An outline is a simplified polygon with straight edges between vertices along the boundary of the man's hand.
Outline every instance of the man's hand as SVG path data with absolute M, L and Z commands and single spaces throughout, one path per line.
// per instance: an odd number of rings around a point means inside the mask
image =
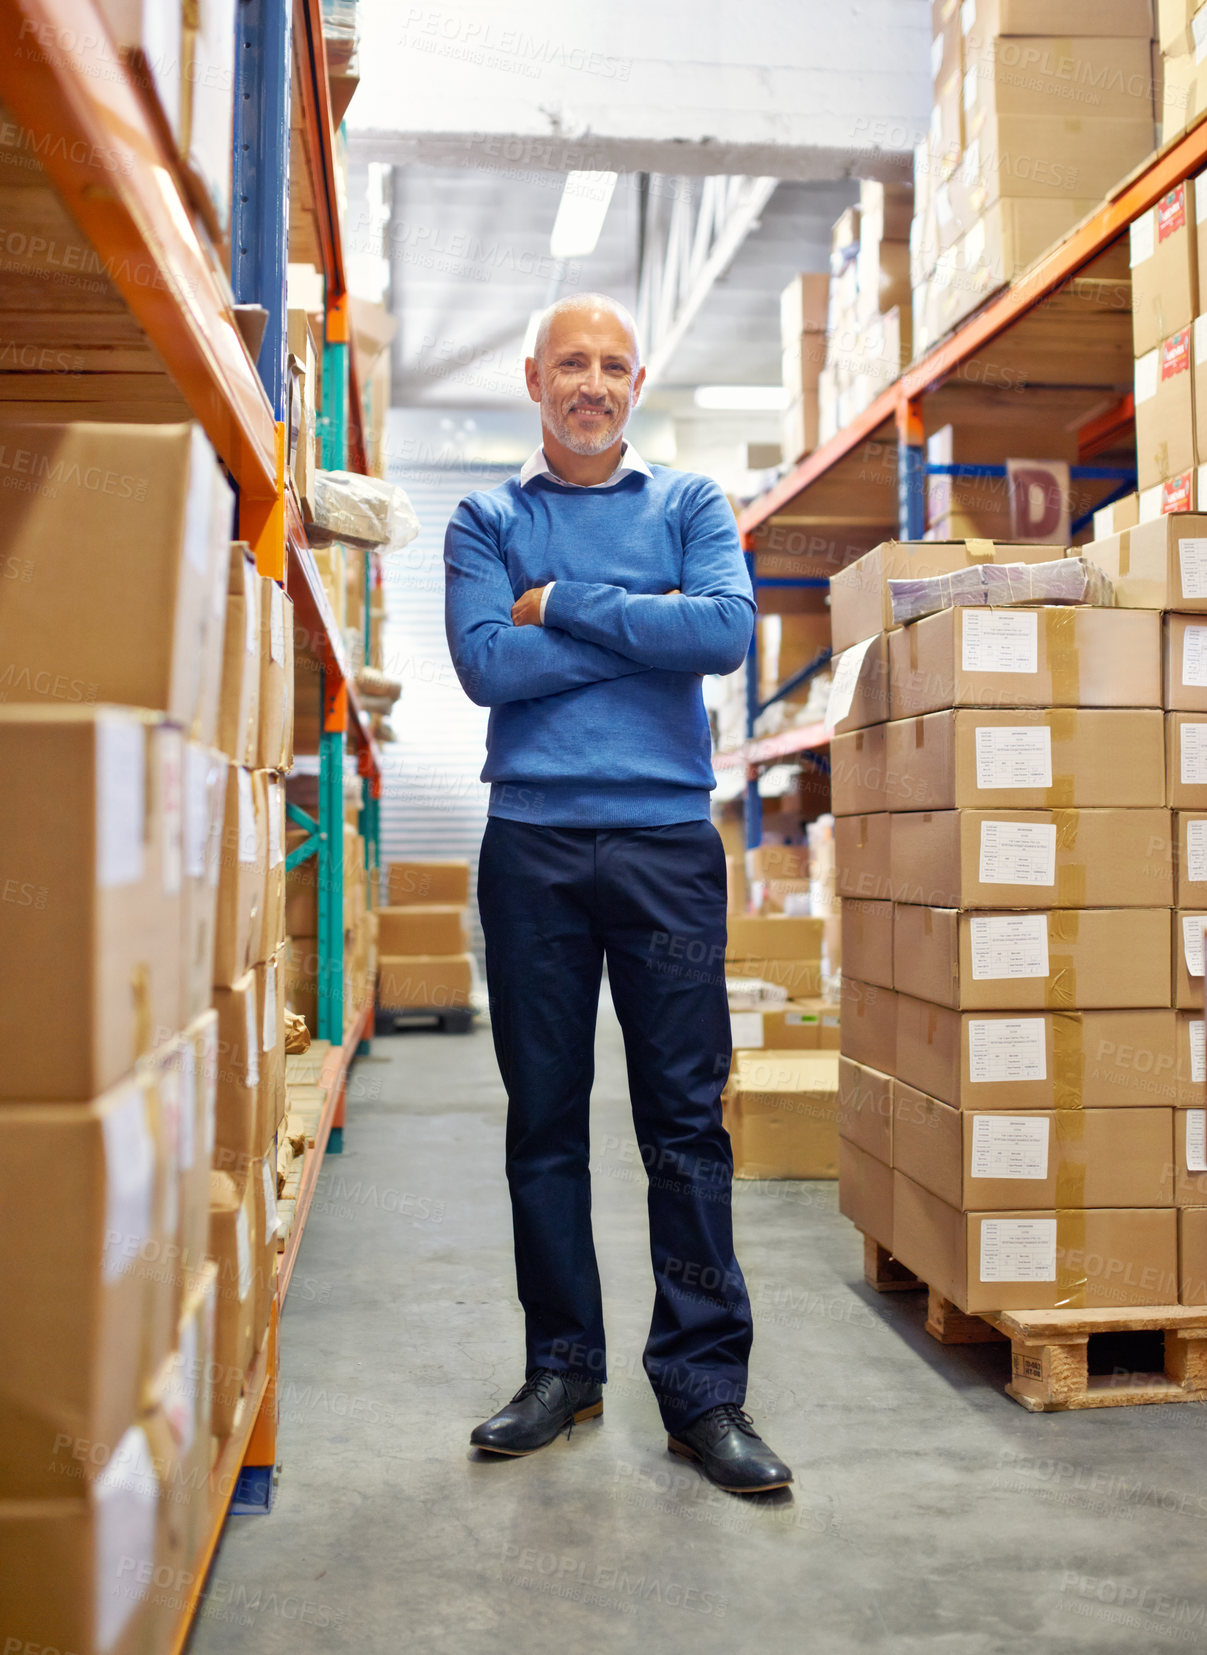
M 511 616 L 514 626 L 541 625 L 541 601 L 545 586 L 529 588 L 512 606 Z

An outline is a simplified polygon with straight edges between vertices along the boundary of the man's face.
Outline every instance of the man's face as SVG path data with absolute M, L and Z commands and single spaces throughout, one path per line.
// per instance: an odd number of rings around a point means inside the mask
M 637 401 L 645 375 L 644 367 L 638 368 L 635 340 L 623 323 L 611 310 L 569 310 L 555 317 L 539 364 L 531 357 L 526 365 L 527 384 L 533 399 L 539 401 L 543 423 L 567 449 L 584 457 L 599 454 L 617 442 Z

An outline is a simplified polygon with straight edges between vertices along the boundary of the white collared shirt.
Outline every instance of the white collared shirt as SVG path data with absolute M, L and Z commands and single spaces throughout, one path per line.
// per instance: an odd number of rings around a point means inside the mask
M 547 474 L 562 486 L 585 489 L 606 489 L 614 486 L 626 476 L 634 472 L 653 477 L 649 467 L 632 444 L 625 442 L 622 446 L 620 461 L 614 471 L 600 483 L 589 485 L 576 484 L 558 476 L 549 465 L 542 444 L 531 454 L 521 469 L 519 478 L 521 489 L 538 476 Z M 540 608 L 540 618 L 543 625 L 548 598 L 554 584 L 551 580 L 543 589 Z

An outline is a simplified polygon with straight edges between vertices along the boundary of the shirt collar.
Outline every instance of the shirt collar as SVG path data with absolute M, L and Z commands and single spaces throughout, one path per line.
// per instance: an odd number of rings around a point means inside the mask
M 629 474 L 636 472 L 649 477 L 653 477 L 649 467 L 631 443 L 625 442 L 622 449 L 620 462 L 612 474 L 601 483 L 594 485 L 582 485 L 570 483 L 554 474 L 549 465 L 542 446 L 538 446 L 523 465 L 519 474 L 520 487 L 525 487 L 537 476 L 547 474 L 561 486 L 579 488 L 608 488 L 614 486 Z

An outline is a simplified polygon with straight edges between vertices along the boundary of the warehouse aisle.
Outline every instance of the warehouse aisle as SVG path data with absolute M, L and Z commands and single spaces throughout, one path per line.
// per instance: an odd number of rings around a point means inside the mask
M 827 1655 L 864 1651 L 987 1654 L 1016 1649 L 1109 1651 L 1149 1643 L 1200 1644 L 1207 1621 L 1200 1565 L 1205 1498 L 1195 1458 L 1202 1416 L 1191 1406 L 1030 1417 L 1003 1395 L 1003 1347 L 939 1348 L 923 1333 L 920 1295 L 875 1296 L 861 1282 L 858 1238 L 836 1211 L 835 1185 L 739 1185 L 736 1228 L 757 1315 L 752 1412 L 798 1473 L 795 1497 L 744 1503 L 715 1490 L 669 1455 L 639 1358 L 651 1301 L 642 1172 L 630 1139 L 619 1032 L 605 1007 L 596 1087 L 595 1203 L 613 1363 L 604 1416 L 530 1459 L 475 1462 L 465 1440 L 473 1423 L 507 1399 L 521 1379 L 520 1316 L 515 1306 L 502 1158 L 502 1100 L 487 1030 L 462 1038 L 422 1034 L 383 1039 L 355 1070 L 345 1156 L 327 1160 L 283 1319 L 281 1477 L 274 1515 L 230 1520 L 191 1644 L 193 1655 L 324 1651 L 595 1655 L 644 1639 L 658 1652 L 797 1651 L 803 1638 Z

